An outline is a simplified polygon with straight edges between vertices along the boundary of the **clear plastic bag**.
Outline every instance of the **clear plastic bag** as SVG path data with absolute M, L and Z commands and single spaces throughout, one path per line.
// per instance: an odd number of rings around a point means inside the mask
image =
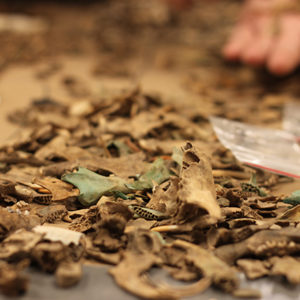
M 300 140 L 300 103 L 292 102 L 285 104 L 284 110 L 283 129 L 293 134 L 297 137 L 298 141 Z
M 211 117 L 210 120 L 217 135 L 222 144 L 231 150 L 238 160 L 246 164 L 286 176 L 300 178 L 300 147 L 296 140 L 294 135 L 288 132 L 279 130 L 268 129 L 216 117 Z

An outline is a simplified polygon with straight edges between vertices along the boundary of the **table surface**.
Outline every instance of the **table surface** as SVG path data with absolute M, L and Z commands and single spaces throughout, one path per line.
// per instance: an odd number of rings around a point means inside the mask
M 64 289 L 56 287 L 54 275 L 46 274 L 33 269 L 29 270 L 30 276 L 30 286 L 28 291 L 24 296 L 18 297 L 6 297 L 0 294 L 0 300 L 68 300 L 66 299 L 79 300 L 85 299 L 92 300 L 106 299 L 113 300 L 130 300 L 139 299 L 118 288 L 107 271 L 108 268 L 103 266 L 84 266 L 82 279 L 79 284 L 71 288 Z M 250 282 L 242 279 L 242 287 L 249 287 L 260 290 L 262 295 L 262 300 L 300 300 L 300 286 L 295 287 L 288 285 L 284 285 L 278 278 L 273 280 L 267 279 L 262 279 Z M 185 299 L 199 299 L 224 300 L 237 299 L 211 288 L 202 294 L 187 298 Z M 156 271 L 152 273 L 152 279 L 170 282 L 162 272 Z

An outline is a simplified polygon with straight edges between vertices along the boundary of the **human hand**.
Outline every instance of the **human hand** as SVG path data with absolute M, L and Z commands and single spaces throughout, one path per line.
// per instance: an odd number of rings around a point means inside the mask
M 229 40 L 223 51 L 225 57 L 230 60 L 240 60 L 248 64 L 255 65 L 266 65 L 271 72 L 277 75 L 284 75 L 293 71 L 300 64 L 300 12 L 299 5 L 297 0 L 247 0 L 241 14 L 240 19 Z

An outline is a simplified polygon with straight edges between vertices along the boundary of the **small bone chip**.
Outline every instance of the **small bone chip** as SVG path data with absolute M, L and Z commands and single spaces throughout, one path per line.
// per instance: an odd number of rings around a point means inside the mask
M 18 270 L 18 268 L 3 261 L 0 261 L 0 292 L 8 296 L 17 296 L 24 293 L 27 290 L 29 281 L 27 277 Z
M 56 280 L 57 285 L 64 288 L 73 286 L 79 282 L 82 276 L 82 268 L 80 263 L 70 262 L 62 262 L 58 267 L 55 274 Z

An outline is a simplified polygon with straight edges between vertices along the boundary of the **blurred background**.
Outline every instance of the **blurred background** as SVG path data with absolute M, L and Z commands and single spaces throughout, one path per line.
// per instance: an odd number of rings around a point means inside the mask
M 12 118 L 14 110 L 38 98 L 53 98 L 60 101 L 74 101 L 78 99 L 89 98 L 116 92 L 121 88 L 141 85 L 143 89 L 161 93 L 166 101 L 174 102 L 191 107 L 211 102 L 222 103 L 223 114 L 228 118 L 280 127 L 282 109 L 262 114 L 258 108 L 260 104 L 276 106 L 280 108 L 287 98 L 298 97 L 300 89 L 298 72 L 284 78 L 275 78 L 262 69 L 254 69 L 239 64 L 226 63 L 221 54 L 222 47 L 238 17 L 242 2 L 237 0 L 209 1 L 205 0 L 197 1 L 191 9 L 179 9 L 161 0 L 106 0 L 90 1 L 0 1 L 0 141 L 3 141 L 14 133 L 14 127 L 7 122 L 7 114 Z

